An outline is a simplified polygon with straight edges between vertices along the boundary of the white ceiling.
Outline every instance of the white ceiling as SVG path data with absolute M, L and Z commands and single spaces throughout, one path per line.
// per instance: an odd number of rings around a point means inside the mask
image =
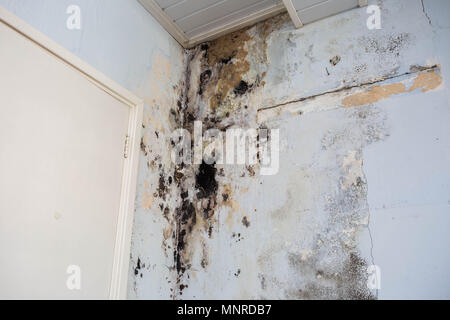
M 144 6 L 178 42 L 185 47 L 191 47 L 204 41 L 210 40 L 283 12 L 287 9 L 296 27 L 300 27 L 304 24 L 312 22 L 334 14 L 354 8 L 360 5 L 366 5 L 368 1 L 354 0 L 139 0 Z

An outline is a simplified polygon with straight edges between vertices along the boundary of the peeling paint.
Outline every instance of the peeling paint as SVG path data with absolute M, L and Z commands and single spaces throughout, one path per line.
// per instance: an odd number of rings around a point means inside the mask
M 427 92 L 440 86 L 442 82 L 442 78 L 434 69 L 429 71 L 420 73 L 415 77 L 414 82 L 410 89 L 408 91 L 404 83 L 397 83 L 371 87 L 368 91 L 355 94 L 347 97 L 343 99 L 342 104 L 345 107 L 351 107 L 374 103 L 392 96 L 407 92 L 411 92 L 418 89 L 422 89 L 421 92 Z
M 427 92 L 431 90 L 433 90 L 437 88 L 441 85 L 442 81 L 442 77 L 434 71 L 429 71 L 424 73 L 420 73 L 416 78 L 413 85 L 408 91 L 411 92 L 417 89 L 423 89 L 420 91 L 424 92 Z
M 382 86 L 378 86 L 372 87 L 369 91 L 353 95 L 344 99 L 342 103 L 344 107 L 351 107 L 355 106 L 368 104 L 377 102 L 383 99 L 385 99 L 393 95 L 402 93 L 406 91 L 404 84 L 400 83 L 390 84 Z

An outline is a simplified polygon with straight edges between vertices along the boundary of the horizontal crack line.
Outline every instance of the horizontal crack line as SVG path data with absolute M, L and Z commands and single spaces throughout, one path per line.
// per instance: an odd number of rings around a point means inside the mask
M 271 106 L 258 109 L 257 112 L 259 112 L 277 108 L 296 103 L 314 99 L 318 97 L 325 96 L 329 94 L 340 93 L 338 92 L 347 91 L 356 88 L 360 88 L 373 85 L 379 83 L 390 80 L 403 77 L 410 75 L 432 70 L 439 69 L 439 65 L 435 65 L 431 66 L 424 66 L 426 67 L 418 66 L 411 67 L 411 71 L 398 75 L 392 76 L 388 76 L 370 81 L 358 85 L 348 86 L 344 87 L 327 91 L 322 93 L 285 102 Z

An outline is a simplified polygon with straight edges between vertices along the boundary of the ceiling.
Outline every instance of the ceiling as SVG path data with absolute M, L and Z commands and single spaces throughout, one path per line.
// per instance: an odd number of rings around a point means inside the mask
M 202 42 L 214 39 L 220 36 L 274 16 L 287 10 L 295 26 L 299 28 L 308 23 L 360 6 L 367 5 L 367 0 L 138 0 L 183 47 L 188 48 Z

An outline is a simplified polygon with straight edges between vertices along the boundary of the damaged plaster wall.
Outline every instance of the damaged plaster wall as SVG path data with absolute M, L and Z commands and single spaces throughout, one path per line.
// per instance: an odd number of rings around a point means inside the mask
M 445 272 L 450 265 L 450 253 L 444 248 L 449 239 L 445 228 L 450 227 L 449 177 L 449 132 L 450 109 L 445 80 L 449 72 L 448 25 L 450 11 L 445 1 L 387 0 L 369 2 L 381 8 L 382 30 L 368 30 L 365 23 L 369 16 L 363 7 L 296 29 L 285 14 L 186 51 L 186 85 L 179 113 L 180 122 L 192 133 L 194 120 L 202 121 L 204 130 L 214 128 L 224 131 L 230 128 L 280 128 L 280 171 L 274 176 L 260 176 L 260 165 L 197 165 L 179 168 L 180 178 L 177 182 L 183 199 L 174 216 L 174 263 L 176 275 L 173 298 L 236 299 L 355 299 L 418 297 L 450 297 L 450 287 Z M 381 290 L 369 290 L 366 285 L 368 265 L 379 265 L 382 277 Z
M 447 249 L 450 205 L 450 125 L 449 91 L 445 87 L 450 75 L 449 1 L 443 0 L 400 0 L 368 1 L 381 7 L 382 30 L 367 30 L 365 8 L 359 8 L 296 29 L 285 14 L 186 51 L 181 48 L 136 1 L 104 0 L 0 0 L 1 4 L 145 100 L 145 110 L 129 280 L 129 299 L 182 299 L 189 298 L 224 299 L 271 298 L 276 299 L 347 298 L 450 298 L 447 271 L 450 265 L 450 255 Z M 174 144 L 169 134 L 180 126 L 193 132 L 194 120 L 203 121 L 203 129 L 256 128 L 280 128 L 280 171 L 274 176 L 260 176 L 260 165 L 174 165 L 169 156 Z M 72 4 L 80 5 L 84 21 L 80 31 L 66 29 L 66 7 Z M 381 290 L 368 290 L 366 286 L 366 267 L 373 264 L 381 267 Z

